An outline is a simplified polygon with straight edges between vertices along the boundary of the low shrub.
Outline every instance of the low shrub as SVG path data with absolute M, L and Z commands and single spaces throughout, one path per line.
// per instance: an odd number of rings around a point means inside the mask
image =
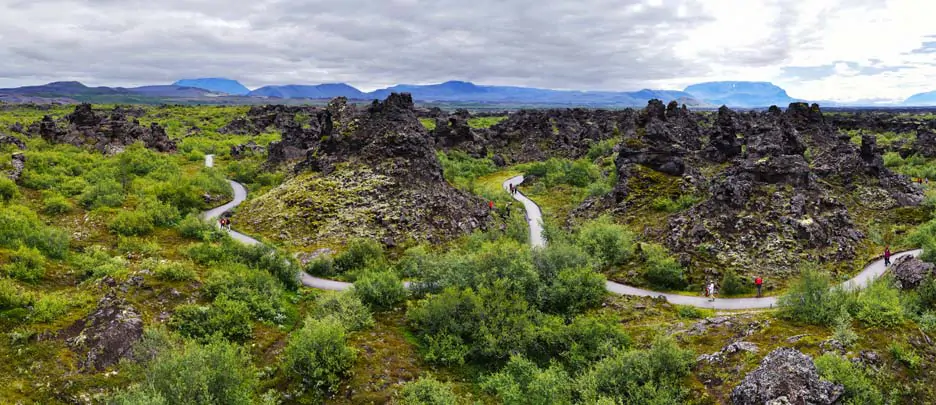
M 184 236 L 191 239 L 207 242 L 220 240 L 223 237 L 224 233 L 212 224 L 207 221 L 201 219 L 196 215 L 192 214 L 185 217 L 176 224 L 176 229 Z
M 503 404 L 572 404 L 573 392 L 574 385 L 570 376 L 561 366 L 554 364 L 545 369 L 541 369 L 534 363 L 521 356 L 512 356 L 502 370 L 483 379 L 481 386 L 485 390 L 497 395 Z
M 816 358 L 815 363 L 817 370 L 822 378 L 833 383 L 842 384 L 845 388 L 845 392 L 842 398 L 842 403 L 848 405 L 880 405 L 885 403 L 884 397 L 877 387 L 875 383 L 865 370 L 856 366 L 846 358 L 833 353 L 827 353 Z
M 439 381 L 430 375 L 426 375 L 404 384 L 400 394 L 401 403 L 408 405 L 456 405 L 459 399 L 450 385 Z
M 128 236 L 118 236 L 117 251 L 123 255 L 136 256 L 136 255 L 154 257 L 159 255 L 161 247 L 155 238 L 144 239 L 144 238 Z
M 204 340 L 208 339 L 214 336 L 220 336 L 231 341 L 242 342 L 250 338 L 252 331 L 251 327 L 250 312 L 246 304 L 242 302 L 233 300 L 223 295 L 217 297 L 210 306 L 192 305 L 182 305 L 178 307 L 169 322 L 170 327 L 178 331 L 184 336 Z
M 316 298 L 316 305 L 312 312 L 312 316 L 317 319 L 323 319 L 327 317 L 334 317 L 350 331 L 356 331 L 370 328 L 374 323 L 374 319 L 370 311 L 363 303 L 357 295 L 351 292 L 324 294 Z
M 0 278 L 0 309 L 12 309 L 25 307 L 31 304 L 33 300 L 30 294 L 29 294 L 22 288 L 16 284 L 13 280 L 5 278 Z
M 128 236 L 136 236 L 148 234 L 154 229 L 154 224 L 151 218 L 146 212 L 136 211 L 122 210 L 110 222 L 108 225 L 111 231 L 119 235 Z
M 904 322 L 903 306 L 901 305 L 899 292 L 886 277 L 874 281 L 866 288 L 859 292 L 857 304 L 858 308 L 855 317 L 862 322 L 872 327 L 894 328 Z
M 726 270 L 723 275 L 721 282 L 721 292 L 725 295 L 737 295 L 746 293 L 751 290 L 750 285 L 747 283 L 732 270 Z
M 59 294 L 41 294 L 35 301 L 32 311 L 29 316 L 29 321 L 39 323 L 52 322 L 68 313 L 71 306 L 76 302 L 73 298 Z
M 338 255 L 334 259 L 334 270 L 339 274 L 356 270 L 362 269 L 371 264 L 379 263 L 384 260 L 384 253 L 380 244 L 372 239 L 353 239 L 348 244 L 345 251 Z
M 392 308 L 400 304 L 406 299 L 408 292 L 398 277 L 391 271 L 384 270 L 382 271 L 369 271 L 360 276 L 354 284 L 353 291 L 364 303 L 375 309 L 379 309 L 384 310 Z
M 14 182 L 4 175 L 0 175 L 0 202 L 8 202 L 17 196 L 18 196 L 18 188 Z
M 591 221 L 583 225 L 578 234 L 577 243 L 588 255 L 594 258 L 603 267 L 614 266 L 623 264 L 633 256 L 635 245 L 635 236 L 623 226 L 612 223 L 609 217 L 602 217 L 596 220 Z
M 588 267 L 580 267 L 560 271 L 557 277 L 541 291 L 542 303 L 541 308 L 546 312 L 563 314 L 571 316 L 600 305 L 606 293 L 605 288 L 606 279 L 603 275 L 599 274 Z
M 21 246 L 12 254 L 9 263 L 2 266 L 3 272 L 9 276 L 21 281 L 33 283 L 37 282 L 45 276 L 45 268 L 46 262 L 44 257 L 38 249 Z
M 903 364 L 908 368 L 912 370 L 916 370 L 920 366 L 922 359 L 920 355 L 913 351 L 912 347 L 909 347 L 903 344 L 892 342 L 888 348 L 893 358 Z
M 335 390 L 343 377 L 347 375 L 356 358 L 356 351 L 347 344 L 345 328 L 336 320 L 331 318 L 319 320 L 307 317 L 302 328 L 290 334 L 288 342 L 284 351 L 284 370 L 288 376 L 297 379 L 304 388 L 322 391 L 331 391 Z
M 684 288 L 686 284 L 684 270 L 680 264 L 669 253 L 663 246 L 653 243 L 641 244 L 644 257 L 645 265 L 643 276 L 654 287 L 670 289 L 677 289 Z
M 164 281 L 190 281 L 196 279 L 197 275 L 192 265 L 179 262 L 170 261 L 168 262 L 161 262 L 156 265 L 153 270 L 154 276 L 158 279 Z

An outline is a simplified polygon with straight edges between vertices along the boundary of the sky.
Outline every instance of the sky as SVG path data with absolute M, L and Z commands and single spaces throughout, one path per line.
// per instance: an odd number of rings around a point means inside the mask
M 401 83 L 426 84 L 459 79 L 487 85 L 511 85 L 561 89 L 628 91 L 644 89 L 682 89 L 693 83 L 724 80 L 770 81 L 785 88 L 792 97 L 814 100 L 873 101 L 903 100 L 913 94 L 936 89 L 936 0 L 575 0 L 337 0 L 0 0 L 0 88 L 75 79 L 89 85 L 128 86 L 171 83 L 180 78 L 229 77 L 253 88 L 271 84 L 309 84 L 345 82 L 366 91 Z

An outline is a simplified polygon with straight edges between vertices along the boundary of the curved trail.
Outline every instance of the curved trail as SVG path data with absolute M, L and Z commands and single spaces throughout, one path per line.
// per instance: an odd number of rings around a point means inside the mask
M 776 305 L 778 297 L 719 299 L 712 301 L 702 296 L 689 296 L 658 292 L 642 289 L 610 281 L 606 281 L 606 289 L 611 292 L 622 295 L 660 297 L 665 297 L 669 303 L 721 310 L 733 310 L 770 308 Z M 518 191 L 512 197 L 523 204 L 530 229 L 530 243 L 533 248 L 545 247 L 546 241 L 543 235 L 542 213 L 538 205 Z M 213 220 L 244 202 L 247 195 L 246 187 L 237 182 L 228 179 L 234 193 L 233 201 L 204 212 L 201 216 L 207 220 Z M 871 280 L 886 272 L 883 259 L 872 262 L 855 277 L 843 283 L 844 288 L 851 289 L 863 287 Z M 346 290 L 352 287 L 351 283 L 319 278 L 302 271 L 300 275 L 300 282 L 307 287 L 328 290 Z M 232 238 L 248 245 L 261 244 L 258 240 L 233 230 L 226 230 Z M 521 175 L 505 180 L 502 185 L 506 191 L 510 185 L 520 185 L 525 178 Z M 918 256 L 923 250 L 917 249 L 893 255 L 892 260 L 908 255 Z M 213 167 L 214 155 L 206 155 L 205 161 L 206 167 Z
M 611 292 L 622 295 L 661 297 L 665 297 L 669 303 L 721 310 L 735 310 L 773 308 L 777 303 L 777 297 L 716 299 L 711 302 L 707 297 L 699 296 L 690 296 L 652 291 L 614 282 L 609 280 L 606 284 L 606 289 Z M 545 246 L 545 239 L 542 233 L 542 216 L 541 211 L 535 203 L 518 191 L 512 197 L 521 202 L 527 210 L 527 219 L 530 224 L 531 233 L 530 237 L 532 246 Z M 868 282 L 884 273 L 886 269 L 883 259 L 871 263 L 858 275 L 842 284 L 845 288 L 850 290 L 866 286 Z M 510 185 L 518 186 L 525 178 L 521 175 L 504 181 L 503 186 L 505 190 L 509 190 Z M 917 249 L 896 254 L 892 256 L 892 261 L 907 255 L 918 256 L 923 250 Z

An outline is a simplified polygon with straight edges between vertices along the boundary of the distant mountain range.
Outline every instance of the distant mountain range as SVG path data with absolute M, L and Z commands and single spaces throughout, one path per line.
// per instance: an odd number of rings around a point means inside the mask
M 197 103 L 254 104 L 281 100 L 299 103 L 315 100 L 325 100 L 341 96 L 354 100 L 384 99 L 392 92 L 410 92 L 418 103 L 432 103 L 501 106 L 557 106 L 614 107 L 643 106 L 651 99 L 660 99 L 665 102 L 674 101 L 694 107 L 717 107 L 721 105 L 744 108 L 768 107 L 772 105 L 785 106 L 792 102 L 806 101 L 790 97 L 784 89 L 768 82 L 723 81 L 694 84 L 681 91 L 647 89 L 629 92 L 557 90 L 509 86 L 487 86 L 461 81 L 450 81 L 438 84 L 422 85 L 402 84 L 369 92 L 363 92 L 345 83 L 335 83 L 312 85 L 273 85 L 251 90 L 235 80 L 223 78 L 181 79 L 171 85 L 155 85 L 129 88 L 115 87 L 89 87 L 75 81 L 50 83 L 45 85 L 0 89 L 0 102 L 75 102 L 84 101 L 102 103 Z M 912 96 L 902 105 L 936 105 L 936 91 Z M 854 106 L 862 104 L 827 102 L 819 102 L 824 105 L 839 106 Z

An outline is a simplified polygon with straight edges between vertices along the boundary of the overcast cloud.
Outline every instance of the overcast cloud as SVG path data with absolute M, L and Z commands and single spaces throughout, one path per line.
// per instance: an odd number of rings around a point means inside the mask
M 422 84 L 464 79 L 483 84 L 590 90 L 682 89 L 688 84 L 713 80 L 770 80 L 787 89 L 791 96 L 812 99 L 902 99 L 914 93 L 936 89 L 936 2 L 919 0 L 761 0 L 560 0 L 328 0 L 0 0 L 0 88 L 76 79 L 90 85 L 136 85 L 170 83 L 180 78 L 230 77 L 254 88 L 269 84 L 312 84 L 344 81 L 365 91 L 400 83 Z

